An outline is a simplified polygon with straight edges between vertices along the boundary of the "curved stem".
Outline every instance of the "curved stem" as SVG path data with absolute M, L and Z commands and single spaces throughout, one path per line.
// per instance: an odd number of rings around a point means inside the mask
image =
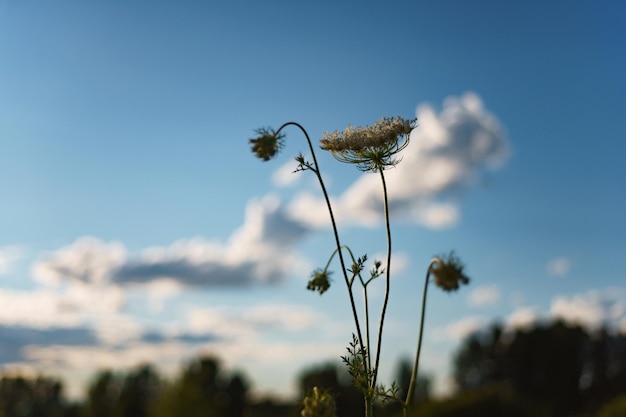
M 386 279 L 386 283 L 385 294 L 381 314 L 379 325 L 375 364 L 373 370 L 373 375 L 371 383 L 371 388 L 375 388 L 376 384 L 378 370 L 381 350 L 383 329 L 384 321 L 390 293 L 390 275 L 392 242 L 391 240 L 391 236 L 388 201 L 388 196 L 386 183 L 382 167 L 379 168 L 379 169 L 383 190 L 383 197 L 385 221 L 387 238 L 387 250 Z
M 434 264 L 440 262 L 440 258 L 433 258 L 430 262 L 427 270 L 423 293 L 421 315 L 416 355 L 412 372 L 409 386 L 406 399 L 404 405 L 404 409 L 408 408 L 412 402 L 417 376 L 422 343 L 426 309 L 427 291 L 430 278 L 431 269 Z
M 320 173 L 319 167 L 311 140 L 306 130 L 299 123 L 293 122 L 286 122 L 276 132 L 277 135 L 284 128 L 290 125 L 298 127 L 304 134 L 308 143 L 313 160 L 314 166 L 314 171 L 317 177 L 323 193 L 330 216 L 332 226 L 335 239 L 337 251 L 342 271 L 348 290 L 352 312 L 356 327 L 357 335 L 361 348 L 365 352 L 365 347 L 362 336 L 358 315 L 350 281 L 347 274 L 347 271 L 341 249 L 342 248 L 334 215 L 328 194 L 324 183 Z

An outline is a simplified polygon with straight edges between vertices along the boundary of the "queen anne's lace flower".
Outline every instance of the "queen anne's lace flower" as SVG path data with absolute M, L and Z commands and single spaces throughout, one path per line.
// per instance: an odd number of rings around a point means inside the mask
M 407 120 L 401 117 L 394 118 L 383 118 L 371 126 L 361 127 L 348 126 L 343 132 L 335 131 L 331 133 L 325 132 L 320 142 L 322 149 L 328 150 L 338 161 L 355 164 L 360 170 L 375 172 L 394 166 L 400 161 L 393 157 L 406 147 L 409 141 L 409 134 L 415 125 L 413 121 Z

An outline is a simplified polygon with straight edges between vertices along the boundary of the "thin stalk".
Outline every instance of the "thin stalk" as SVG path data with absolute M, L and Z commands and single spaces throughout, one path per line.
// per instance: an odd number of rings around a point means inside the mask
M 314 166 L 313 172 L 316 174 L 324 196 L 330 216 L 332 226 L 336 244 L 337 250 L 342 271 L 348 289 L 352 312 L 356 327 L 357 335 L 361 349 L 365 350 L 365 346 L 363 340 L 357 311 L 353 293 L 347 273 L 341 249 L 342 245 L 341 245 L 337 227 L 329 197 L 324 183 L 320 173 L 318 164 L 313 146 L 307 131 L 298 122 L 286 122 L 276 132 L 277 135 L 284 128 L 290 125 L 298 127 L 304 134 L 308 143 L 313 160 Z
M 427 293 L 431 270 L 433 265 L 441 261 L 439 258 L 433 258 L 430 262 L 427 271 L 424 286 L 422 301 L 421 315 L 418 339 L 414 364 L 406 399 L 404 403 L 404 414 L 406 417 L 406 411 L 412 402 L 415 385 L 416 384 L 420 357 L 425 319 Z
M 367 352 L 366 350 L 367 358 L 367 368 L 371 370 L 371 355 L 369 350 L 371 345 L 370 344 L 370 336 L 369 313 L 368 300 L 367 289 L 367 285 L 362 282 L 363 286 L 364 308 L 366 334 Z
M 371 280 L 364 282 L 359 272 L 358 276 L 363 288 L 364 294 L 364 302 L 366 334 L 366 341 L 367 345 L 366 356 L 367 359 L 365 365 L 364 363 L 366 374 L 370 368 L 371 370 L 371 356 L 369 351 L 370 345 L 370 337 L 369 314 L 367 290 L 367 285 Z M 365 396 L 365 417 L 369 417 L 374 415 L 373 408 L 373 403 Z M 352 251 L 347 245 L 342 245 L 341 248 L 347 250 L 352 260 L 353 264 L 355 264 L 356 260 Z M 335 255 L 341 251 L 335 249 L 331 255 L 325 267 L 327 269 Z M 351 292 L 353 282 L 355 275 L 349 280 L 349 288 Z
M 382 167 L 379 167 L 380 174 L 383 190 L 383 196 L 385 221 L 387 240 L 387 250 L 386 279 L 386 284 L 385 293 L 379 325 L 375 364 L 373 370 L 373 377 L 370 385 L 373 390 L 376 386 L 376 383 L 380 357 L 381 351 L 383 328 L 390 291 L 390 276 L 392 243 L 390 226 L 388 200 L 388 196 L 386 183 Z

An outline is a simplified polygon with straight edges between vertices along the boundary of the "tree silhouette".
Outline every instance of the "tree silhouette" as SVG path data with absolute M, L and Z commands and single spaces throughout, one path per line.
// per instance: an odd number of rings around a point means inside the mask
M 20 376 L 14 377 L 5 376 L 0 379 L 0 414 L 9 417 L 59 417 L 63 415 L 62 385 L 60 381 L 45 377 L 38 377 L 34 380 L 25 378 Z
M 160 392 L 162 383 L 160 377 L 151 365 L 142 365 L 126 374 L 115 374 L 109 370 L 105 370 L 98 373 L 88 390 L 87 401 L 85 408 L 85 414 L 89 417 L 151 417 L 154 404 Z
M 157 373 L 151 365 L 142 365 L 131 372 L 125 377 L 122 384 L 117 407 L 116 417 L 148 417 L 152 416 L 152 409 L 161 389 L 161 379 Z
M 454 366 L 454 375 L 457 386 L 462 391 L 483 387 L 498 381 L 504 378 L 503 359 L 503 354 L 505 349 L 502 328 L 498 325 L 494 325 L 485 331 L 475 333 L 469 336 L 464 342 L 454 358 L 453 362 Z
M 561 321 L 550 323 L 523 330 L 519 330 L 512 334 L 505 334 L 499 326 L 492 326 L 489 330 L 470 335 L 462 344 L 454 359 L 454 374 L 459 391 L 465 392 L 498 384 L 512 387 L 515 395 L 542 406 L 553 416 L 568 416 L 580 412 L 591 412 L 618 395 L 626 391 L 626 336 L 617 334 L 611 335 L 605 329 L 591 335 L 579 326 L 570 326 Z
M 524 395 L 550 407 L 556 416 L 565 416 L 582 407 L 582 393 L 579 385 L 585 365 L 585 350 L 589 340 L 587 334 L 579 327 L 570 327 L 560 321 L 548 327 L 540 326 L 527 331 L 519 331 L 507 351 L 506 372 L 516 390 Z
M 217 358 L 204 357 L 194 361 L 185 368 L 180 376 L 165 389 L 156 407 L 155 413 L 157 417 L 241 417 L 245 415 L 249 406 L 247 398 L 248 385 L 242 375 L 237 374 L 229 375 L 221 370 Z
M 85 414 L 89 417 L 109 417 L 114 416 L 115 409 L 120 395 L 122 383 L 119 377 L 108 370 L 103 370 L 98 373 L 88 389 L 86 408 Z

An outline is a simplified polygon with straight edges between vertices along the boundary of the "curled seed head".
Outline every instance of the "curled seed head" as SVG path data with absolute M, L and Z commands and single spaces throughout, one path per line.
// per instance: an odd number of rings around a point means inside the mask
M 458 257 L 452 252 L 449 255 L 437 257 L 431 268 L 431 271 L 434 277 L 435 286 L 436 285 L 447 292 L 455 291 L 462 285 L 468 284 L 470 280 L 464 273 L 464 266 Z
M 267 161 L 274 157 L 280 151 L 284 145 L 284 134 L 277 134 L 273 129 L 267 128 L 256 129 L 255 133 L 258 135 L 254 138 L 249 139 L 249 142 L 252 146 L 252 151 L 256 156 L 264 161 Z

